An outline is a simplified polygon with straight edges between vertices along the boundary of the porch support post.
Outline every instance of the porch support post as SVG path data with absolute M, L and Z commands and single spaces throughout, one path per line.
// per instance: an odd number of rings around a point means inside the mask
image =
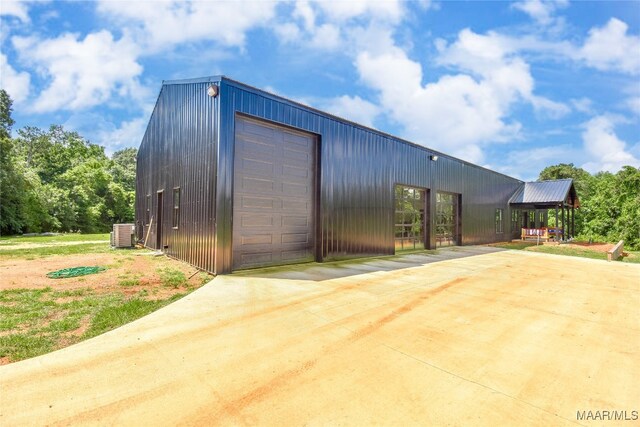
M 558 207 L 556 204 L 555 211 L 555 240 L 558 241 L 559 239 L 559 222 Z
M 567 233 L 566 235 L 567 229 L 567 223 L 564 215 L 565 207 L 563 202 L 562 207 L 562 240 L 567 240 Z
M 575 237 L 575 208 L 572 204 L 572 237 Z

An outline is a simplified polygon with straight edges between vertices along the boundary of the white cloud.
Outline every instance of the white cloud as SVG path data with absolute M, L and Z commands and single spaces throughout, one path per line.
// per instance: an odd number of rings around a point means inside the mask
M 329 50 L 338 48 L 342 43 L 340 30 L 337 26 L 330 24 L 322 24 L 315 29 L 310 40 L 311 45 L 318 48 L 325 49 Z
M 35 36 L 29 37 L 13 37 L 12 41 L 23 62 L 34 67 L 37 73 L 47 81 L 47 85 L 43 88 L 32 106 L 35 112 L 47 112 L 62 109 L 74 110 L 101 104 L 108 101 L 114 94 L 124 97 L 136 97 L 141 90 L 136 78 L 142 73 L 142 67 L 136 60 L 138 53 L 137 47 L 126 37 L 116 41 L 107 30 L 87 35 L 83 40 L 77 35 L 68 33 L 52 39 L 41 39 Z
M 121 122 L 120 126 L 102 130 L 95 137 L 95 142 L 105 147 L 105 150 L 109 156 L 114 152 L 123 148 L 130 147 L 137 147 L 142 140 L 148 123 L 148 116 L 143 116 L 129 121 Z
M 557 9 L 566 7 L 569 3 L 568 0 L 549 1 L 537 0 L 526 0 L 524 1 L 520 1 L 512 4 L 512 7 L 521 11 L 527 14 L 538 23 L 544 25 L 548 25 L 554 22 L 554 14 Z
M 30 22 L 28 13 L 28 9 L 25 1 L 7 0 L 2 0 L 2 6 L 0 9 L 0 16 L 13 16 L 26 23 Z
M 584 60 L 588 65 L 600 70 L 609 71 L 617 71 L 632 74 L 636 74 L 640 73 L 640 37 L 627 34 L 628 26 L 625 22 L 612 17 L 604 27 L 597 28 L 593 28 L 589 31 L 589 35 L 578 54 L 579 58 Z
M 502 166 L 494 165 L 487 165 L 489 168 L 526 181 L 536 180 L 541 169 L 544 166 L 558 163 L 558 159 L 570 159 L 575 160 L 579 155 L 574 148 L 569 145 L 557 145 L 538 148 L 519 147 L 508 153 Z
M 631 96 L 626 99 L 625 102 L 626 107 L 630 109 L 633 114 L 637 116 L 640 116 L 640 96 Z
M 593 102 L 591 99 L 584 97 L 577 99 L 571 99 L 571 103 L 574 108 L 578 111 L 584 113 L 589 114 L 593 112 Z
M 325 50 L 336 50 L 340 49 L 348 53 L 353 53 L 357 50 L 353 45 L 355 33 L 365 31 L 373 22 L 377 26 L 389 27 L 398 24 L 405 16 L 405 6 L 401 0 L 382 1 L 376 0 L 357 0 L 347 1 L 338 0 L 334 1 L 297 1 L 289 19 L 285 19 L 275 25 L 275 32 L 280 38 L 282 42 Z M 431 2 L 423 2 L 428 6 Z
M 526 102 L 531 104 L 535 110 L 556 118 L 569 113 L 569 107 L 534 94 L 534 81 L 527 63 L 516 54 L 509 40 L 495 33 L 480 35 L 467 29 L 460 32 L 457 40 L 450 45 L 443 41 L 437 41 L 438 64 L 454 69 L 457 73 L 442 76 L 436 81 L 424 84 L 422 67 L 420 63 L 409 58 L 405 51 L 394 45 L 388 31 L 386 41 L 381 39 L 380 33 L 375 44 L 375 53 L 366 50 L 357 56 L 356 66 L 363 82 L 378 91 L 382 110 L 404 127 L 406 137 L 420 144 L 435 148 L 473 162 L 483 162 L 483 147 L 490 144 L 518 139 L 521 127 L 519 123 L 508 119 L 516 103 Z
M 342 0 L 322 1 L 313 2 L 329 20 L 336 21 L 346 21 L 350 19 L 364 17 L 380 21 L 395 23 L 399 22 L 403 16 L 403 6 L 401 0 L 390 0 L 386 1 L 374 0 L 354 0 L 346 1 Z
M 614 130 L 615 124 L 615 119 L 604 115 L 600 115 L 593 118 L 584 124 L 584 130 L 582 134 L 584 149 L 592 160 L 581 167 L 592 173 L 603 171 L 616 172 L 624 166 L 629 165 L 635 167 L 640 167 L 640 161 L 630 153 L 627 150 L 625 142 L 619 139 Z
M 98 4 L 98 11 L 121 25 L 147 50 L 152 52 L 165 51 L 181 43 L 201 41 L 215 41 L 225 46 L 244 47 L 246 32 L 252 28 L 265 25 L 270 22 L 275 13 L 277 2 L 271 1 L 161 1 L 124 1 L 102 0 Z
M 345 95 L 324 102 L 323 108 L 327 111 L 335 115 L 369 127 L 373 127 L 373 122 L 380 112 L 380 108 L 376 105 L 357 96 L 352 97 Z
M 571 109 L 565 104 L 553 101 L 546 98 L 534 95 L 530 95 L 529 98 L 536 112 L 539 112 L 553 119 L 559 119 L 565 116 L 571 112 Z
M 9 64 L 7 58 L 4 54 L 0 53 L 0 74 L 2 77 L 0 80 L 0 86 L 7 91 L 7 92 L 16 103 L 20 103 L 27 99 L 29 94 L 30 80 L 30 75 L 26 72 L 18 72 Z

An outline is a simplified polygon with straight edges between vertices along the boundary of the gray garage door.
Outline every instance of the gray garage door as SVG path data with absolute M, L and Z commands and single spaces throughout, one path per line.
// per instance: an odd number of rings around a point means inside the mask
M 310 261 L 315 259 L 314 241 L 315 229 L 314 219 L 315 181 L 315 136 L 295 131 L 268 123 L 238 116 L 236 120 L 234 170 L 233 225 L 233 269 L 238 269 Z

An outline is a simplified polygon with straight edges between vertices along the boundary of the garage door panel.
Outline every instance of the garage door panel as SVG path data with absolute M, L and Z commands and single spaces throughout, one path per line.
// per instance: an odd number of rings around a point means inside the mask
M 314 141 L 309 139 L 308 135 L 304 135 L 296 133 L 290 132 L 285 131 L 282 136 L 285 143 L 287 143 L 287 147 L 293 149 L 298 149 L 301 151 L 308 152 L 313 144 Z
M 243 170 L 248 171 L 251 175 L 260 176 L 267 176 L 273 174 L 274 166 L 273 162 L 248 158 L 241 159 Z
M 309 171 L 308 167 L 303 167 L 291 165 L 284 164 L 282 172 L 283 176 L 295 178 L 307 178 L 309 175 Z
M 241 265 L 244 267 L 249 267 L 258 266 L 266 264 L 269 264 L 273 262 L 273 252 L 265 252 L 261 253 L 241 253 Z
M 282 192 L 289 196 L 304 196 L 309 195 L 310 189 L 307 185 L 288 182 L 282 182 Z
M 300 213 L 311 213 L 311 202 L 302 202 L 298 199 L 282 198 L 279 205 L 283 207 L 281 208 L 286 212 L 293 213 L 291 212 Z
M 262 137 L 266 137 L 269 141 L 273 140 L 274 136 L 275 129 L 273 127 L 267 126 L 262 122 L 241 118 L 243 121 L 241 131 L 242 133 L 251 134 L 255 136 Z
M 310 163 L 311 156 L 307 153 L 302 151 L 287 149 L 283 151 L 283 158 L 286 163 L 296 165 L 301 163 L 306 164 Z
M 235 140 L 233 223 L 233 268 L 237 269 L 304 261 L 312 261 L 315 257 L 315 227 L 314 223 L 315 175 L 315 136 L 295 131 L 269 123 L 237 116 Z
M 310 242 L 309 241 L 310 237 L 308 233 L 287 233 L 282 235 L 282 243 L 301 243 L 305 244 Z
M 281 258 L 286 261 L 301 261 L 305 260 L 308 261 L 312 261 L 313 257 L 311 253 L 307 250 L 295 250 L 293 251 L 282 251 Z
M 252 177 L 243 177 L 241 181 L 241 191 L 260 193 L 261 194 L 267 192 L 273 192 L 275 187 L 274 182 L 270 180 Z
M 248 195 L 243 195 L 241 198 L 241 207 L 247 209 L 245 208 L 249 208 L 267 209 L 272 210 L 279 207 L 280 203 L 276 204 L 277 201 L 272 198 L 268 198 Z
M 271 245 L 273 242 L 273 235 L 270 233 L 266 234 L 254 234 L 245 236 L 241 236 L 241 245 L 264 245 L 266 244 Z
M 274 217 L 270 215 L 260 215 L 242 214 L 240 223 L 243 228 L 258 227 L 273 226 L 274 224 Z M 241 232 L 237 235 L 241 236 L 244 234 Z

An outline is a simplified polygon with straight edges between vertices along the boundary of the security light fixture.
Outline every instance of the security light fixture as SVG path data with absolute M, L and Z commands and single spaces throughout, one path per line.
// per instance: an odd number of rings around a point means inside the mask
M 431 155 L 430 158 L 432 161 L 436 161 L 438 160 L 438 156 L 436 155 Z
M 215 98 L 218 94 L 219 89 L 217 88 L 219 87 L 213 84 L 212 84 L 208 87 L 207 92 L 208 96 L 213 97 Z

